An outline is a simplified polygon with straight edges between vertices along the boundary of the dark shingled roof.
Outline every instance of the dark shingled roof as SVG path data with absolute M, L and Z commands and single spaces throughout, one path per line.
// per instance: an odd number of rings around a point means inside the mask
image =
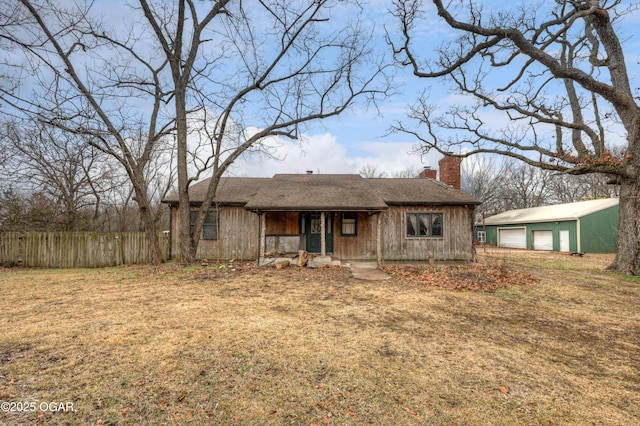
M 297 174 L 277 174 L 245 205 L 245 209 L 256 210 L 285 210 L 300 211 L 331 210 L 384 210 L 388 208 L 385 202 L 375 193 L 371 189 L 367 183 L 360 175 L 352 174 L 339 175 L 335 174 Z
M 271 180 L 271 178 L 257 178 L 235 177 L 223 177 L 218 185 L 217 192 L 216 201 L 221 204 L 230 205 L 245 205 L 261 189 L 263 185 Z M 206 179 L 191 186 L 189 190 L 190 200 L 192 204 L 201 204 L 206 194 L 210 179 Z M 178 204 L 178 194 L 174 193 L 163 199 L 163 203 L 174 204 Z
M 461 205 L 480 204 L 478 200 L 450 187 L 431 179 L 390 178 L 366 179 L 356 174 L 278 174 L 270 178 L 243 178 L 229 177 L 221 179 L 216 200 L 219 204 L 230 205 L 241 205 L 250 210 L 291 211 L 315 211 L 319 210 L 350 211 L 378 211 L 387 209 L 389 205 Z M 199 204 L 203 200 L 209 181 L 208 179 L 190 186 L 190 199 L 193 204 Z M 173 194 L 162 201 L 173 205 L 178 202 L 177 194 Z
M 389 205 L 467 205 L 480 204 L 480 201 L 449 186 L 429 178 L 372 178 L 367 180 L 370 184 L 371 189 L 375 192 Z

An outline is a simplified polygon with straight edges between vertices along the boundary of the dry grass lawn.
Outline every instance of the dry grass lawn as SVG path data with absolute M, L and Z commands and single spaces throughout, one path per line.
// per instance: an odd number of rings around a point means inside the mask
M 585 255 L 582 259 L 559 254 L 479 251 L 481 265 L 487 272 L 498 268 L 513 275 L 512 286 L 487 292 L 446 289 L 397 275 L 386 281 L 359 281 L 343 269 L 260 269 L 247 263 L 228 267 L 133 266 L 91 270 L 0 270 L 0 424 L 81 424 L 106 425 L 153 424 L 432 425 L 627 425 L 640 423 L 640 280 L 615 276 L 602 270 L 612 256 Z M 519 282 L 522 276 L 536 276 L 538 283 Z

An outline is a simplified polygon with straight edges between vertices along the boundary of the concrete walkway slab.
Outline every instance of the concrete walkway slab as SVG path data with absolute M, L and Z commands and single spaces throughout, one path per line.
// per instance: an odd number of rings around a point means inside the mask
M 391 278 L 388 274 L 381 270 L 377 266 L 377 262 L 371 261 L 358 261 L 354 262 L 348 262 L 352 270 L 352 274 L 354 278 L 365 280 L 385 280 Z

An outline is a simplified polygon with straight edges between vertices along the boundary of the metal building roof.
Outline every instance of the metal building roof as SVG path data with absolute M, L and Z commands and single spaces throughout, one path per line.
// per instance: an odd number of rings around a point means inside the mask
M 563 204 L 523 209 L 511 210 L 485 219 L 485 225 L 499 225 L 514 224 L 533 223 L 577 220 L 582 217 L 605 209 L 614 206 L 618 205 L 619 200 L 616 198 L 609 198 L 607 199 L 599 199 Z

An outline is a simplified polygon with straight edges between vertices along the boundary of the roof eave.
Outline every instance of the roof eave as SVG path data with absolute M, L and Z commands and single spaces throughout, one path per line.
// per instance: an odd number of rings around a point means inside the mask
M 243 207 L 248 202 L 244 201 L 214 201 L 209 205 L 213 207 L 218 206 L 232 207 L 234 206 L 239 207 Z M 179 200 L 164 200 L 160 202 L 162 203 L 170 205 L 179 205 Z M 190 207 L 198 207 L 202 205 L 202 201 L 190 200 Z
M 363 212 L 379 212 L 388 210 L 388 206 L 382 207 L 372 207 L 328 206 L 316 206 L 294 207 L 286 206 L 288 207 L 260 206 L 246 206 L 245 204 L 244 208 L 251 211 L 278 212 L 319 212 L 317 211 L 334 212 L 354 211 Z
M 458 206 L 479 205 L 482 203 L 478 201 L 453 201 L 455 202 L 447 201 L 425 201 L 421 202 L 401 201 L 386 201 L 387 205 L 406 206 L 448 206 Z
M 504 225 L 520 225 L 532 223 L 537 223 L 560 222 L 567 222 L 576 221 L 580 219 L 580 217 L 571 217 L 569 218 L 561 218 L 543 219 L 523 220 L 507 221 L 507 220 L 490 223 L 485 222 L 484 224 L 489 226 Z

